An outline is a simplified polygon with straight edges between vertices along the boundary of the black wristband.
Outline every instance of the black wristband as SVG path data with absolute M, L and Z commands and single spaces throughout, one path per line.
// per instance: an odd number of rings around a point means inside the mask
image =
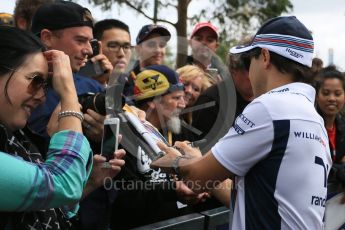
M 190 159 L 190 158 L 184 155 L 180 155 L 182 156 L 177 156 L 174 160 L 172 164 L 172 168 L 173 168 L 175 174 L 178 175 L 179 175 L 180 171 L 179 173 L 179 162 L 182 158 L 186 159 Z

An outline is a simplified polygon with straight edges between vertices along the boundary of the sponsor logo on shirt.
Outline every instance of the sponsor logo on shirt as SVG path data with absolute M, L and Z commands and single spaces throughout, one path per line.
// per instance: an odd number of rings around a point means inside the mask
M 239 118 L 247 125 L 251 127 L 251 128 L 256 125 L 250 120 L 242 114 L 241 114 L 237 117 Z
M 277 93 L 288 92 L 289 90 L 289 88 L 285 88 L 283 89 L 277 90 L 275 91 L 273 90 L 269 92 L 269 94 L 273 93 Z
M 161 172 L 161 169 L 155 170 L 151 169 L 150 166 L 151 162 L 152 162 L 148 155 L 147 155 L 143 149 L 139 146 L 138 148 L 137 157 L 137 164 L 138 172 L 144 176 L 148 181 L 153 182 L 163 182 L 168 180 L 168 178 L 166 174 Z
M 320 143 L 325 147 L 326 147 L 325 141 L 319 136 L 316 134 L 309 132 L 294 131 L 294 136 L 297 138 L 302 138 L 307 139 L 314 140 Z
M 254 123 L 244 115 L 242 114 L 240 114 L 236 119 L 234 124 L 233 127 L 236 132 L 240 135 L 243 135 L 245 133 L 244 128 L 243 130 L 239 124 L 240 123 L 244 123 L 245 125 L 250 127 L 251 128 L 255 126 L 255 123 Z
M 326 199 L 327 198 L 316 196 L 313 195 L 311 198 L 311 204 L 316 206 L 325 207 Z
M 239 125 L 235 123 L 233 127 L 236 132 L 240 135 L 243 135 L 245 132 Z

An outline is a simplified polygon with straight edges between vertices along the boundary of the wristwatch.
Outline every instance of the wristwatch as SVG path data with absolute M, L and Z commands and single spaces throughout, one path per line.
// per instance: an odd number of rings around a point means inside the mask
M 177 156 L 174 160 L 172 164 L 172 168 L 173 168 L 175 174 L 178 175 L 179 175 L 180 171 L 179 173 L 179 163 L 180 159 L 184 158 L 185 159 L 190 159 L 190 158 L 184 155 L 179 155 L 181 156 Z

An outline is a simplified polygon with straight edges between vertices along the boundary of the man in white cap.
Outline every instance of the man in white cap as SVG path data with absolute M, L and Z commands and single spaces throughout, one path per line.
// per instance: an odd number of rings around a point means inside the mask
M 160 144 L 161 149 L 168 154 L 152 163 L 151 167 L 160 167 L 167 172 L 174 172 L 187 181 L 197 181 L 200 186 L 191 188 L 198 193 L 211 184 L 215 184 L 228 178 L 234 178 L 235 184 L 232 199 L 236 199 L 231 227 L 235 229 L 324 229 L 323 219 L 325 210 L 325 201 L 327 193 L 327 178 L 332 163 L 329 150 L 327 134 L 323 121 L 314 108 L 315 92 L 314 88 L 304 82 L 311 66 L 314 47 L 313 39 L 308 29 L 294 16 L 273 18 L 265 23 L 256 34 L 250 45 L 232 48 L 230 53 L 243 53 L 246 58 L 246 64 L 249 69 L 249 76 L 255 98 L 236 119 L 233 126 L 225 136 L 207 153 L 201 156 L 199 151 L 190 147 L 185 143 L 179 142 L 175 143 L 176 149 Z M 181 155 L 177 149 L 182 149 L 185 155 Z

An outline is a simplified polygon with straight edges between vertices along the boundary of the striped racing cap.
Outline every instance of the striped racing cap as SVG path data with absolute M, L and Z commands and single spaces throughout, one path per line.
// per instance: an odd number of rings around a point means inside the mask
M 314 44 L 312 36 L 307 28 L 294 16 L 289 16 L 285 17 L 278 17 L 271 19 L 262 25 L 262 26 L 258 31 L 249 45 L 245 46 L 238 46 L 231 48 L 229 52 L 233 54 L 246 52 L 250 50 L 258 47 L 267 49 L 275 53 L 299 63 L 303 65 L 311 67 L 313 55 L 314 48 Z

